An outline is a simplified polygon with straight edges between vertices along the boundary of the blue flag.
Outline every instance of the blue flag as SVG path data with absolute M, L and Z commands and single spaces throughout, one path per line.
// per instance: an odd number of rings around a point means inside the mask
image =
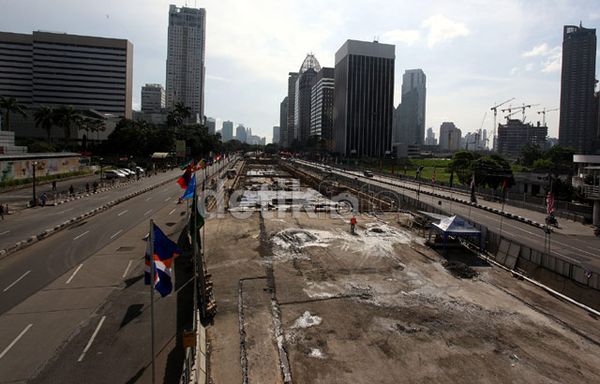
M 196 179 L 195 174 L 194 174 L 191 179 L 187 186 L 187 187 L 181 199 L 188 199 L 193 198 L 196 187 Z
M 146 265 L 144 277 L 145 284 L 148 285 L 152 282 L 151 275 L 151 259 L 153 260 L 154 266 L 154 288 L 164 297 L 171 293 L 173 289 L 172 276 L 172 266 L 174 258 L 181 254 L 181 251 L 174 242 L 169 239 L 161 230 L 158 226 L 153 225 L 152 244 L 149 239 L 145 257 L 145 265 Z M 153 255 L 150 254 L 153 247 Z

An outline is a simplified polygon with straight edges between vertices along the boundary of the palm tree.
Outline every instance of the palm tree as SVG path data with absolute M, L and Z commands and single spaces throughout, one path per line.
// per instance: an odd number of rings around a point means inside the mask
M 51 140 L 51 129 L 54 124 L 55 116 L 55 111 L 51 108 L 47 106 L 43 106 L 37 110 L 34 114 L 35 123 L 36 127 L 41 127 L 46 130 L 48 138 L 48 142 L 52 141 Z
M 64 128 L 65 143 L 67 147 L 71 138 L 71 129 L 73 125 L 77 125 L 81 121 L 81 117 L 78 115 L 76 110 L 71 106 L 63 106 L 56 109 L 56 118 L 55 123 L 60 127 Z
M 4 110 L 4 116 L 6 128 L 7 131 L 10 131 L 10 113 L 14 112 L 18 113 L 24 117 L 26 116 L 25 111 L 25 107 L 17 101 L 17 99 L 13 97 L 6 97 L 0 96 L 0 109 Z
M 192 116 L 191 108 L 186 106 L 182 102 L 176 103 L 174 109 L 168 113 L 167 120 L 168 125 L 177 127 L 181 127 L 185 121 L 187 119 Z

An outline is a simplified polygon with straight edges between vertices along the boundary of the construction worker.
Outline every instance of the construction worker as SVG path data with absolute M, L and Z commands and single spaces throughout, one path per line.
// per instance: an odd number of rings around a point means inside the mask
M 357 221 L 355 216 L 353 215 L 350 221 L 351 229 L 351 233 L 356 235 L 355 228 Z

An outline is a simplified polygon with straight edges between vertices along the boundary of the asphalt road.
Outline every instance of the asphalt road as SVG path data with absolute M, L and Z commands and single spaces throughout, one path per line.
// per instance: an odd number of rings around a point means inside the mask
M 546 249 L 545 243 L 547 239 L 542 229 L 514 220 L 503 217 L 497 214 L 446 199 L 431 196 L 421 192 L 420 199 L 423 201 L 486 226 L 497 233 L 501 232 L 505 237 L 513 239 L 529 247 L 542 251 Z M 561 219 L 560 224 L 562 228 L 556 229 L 550 236 L 550 253 L 577 264 L 586 269 L 600 272 L 600 238 L 594 237 L 592 227 L 579 223 Z M 336 174 L 356 177 L 366 185 L 375 185 L 387 188 L 416 199 L 417 193 L 403 187 L 408 186 L 417 187 L 417 183 L 401 182 L 396 179 L 377 176 L 370 178 L 365 177 L 361 172 L 353 172 L 328 166 Z M 543 223 L 544 215 L 538 212 L 525 209 L 506 206 L 505 210 L 536 221 Z M 303 161 L 299 163 L 321 170 L 324 165 Z M 481 204 L 500 209 L 500 204 L 486 201 Z M 421 186 L 421 191 L 426 192 L 432 188 Z M 445 194 L 450 198 L 450 192 L 446 190 Z M 463 196 L 467 201 L 469 196 Z
M 0 383 L 28 382 L 46 367 L 47 372 L 38 382 L 105 382 L 109 376 L 115 382 L 125 382 L 131 379 L 147 382 L 149 356 L 148 331 L 148 289 L 142 282 L 144 240 L 149 219 L 154 217 L 166 233 L 171 234 L 184 217 L 186 204 L 176 204 L 182 189 L 174 181 L 122 203 L 85 221 L 0 260 Z M 167 362 L 172 358 L 167 347 L 175 342 L 173 331 L 176 321 L 177 295 L 174 299 L 163 299 L 159 305 L 161 313 L 157 318 L 163 326 L 157 333 L 158 355 Z M 139 350 L 127 349 L 133 343 L 139 345 Z M 101 362 L 97 358 L 99 353 L 105 357 Z M 105 369 L 114 369 L 109 374 Z M 93 374 L 93 379 L 85 376 Z
M 23 210 L 10 215 L 5 216 L 4 220 L 0 221 L 0 249 L 8 248 L 17 242 L 38 234 L 63 222 L 125 195 L 159 183 L 166 180 L 175 178 L 182 173 L 179 169 L 164 173 L 160 173 L 156 176 L 141 179 L 137 181 L 120 185 L 119 187 L 78 199 L 56 206 L 35 207 L 30 209 Z

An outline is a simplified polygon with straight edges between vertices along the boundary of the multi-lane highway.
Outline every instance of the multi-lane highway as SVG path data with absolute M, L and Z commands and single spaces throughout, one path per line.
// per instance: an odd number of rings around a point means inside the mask
M 494 231 L 530 247 L 542 251 L 547 249 L 546 245 L 547 237 L 542 229 L 472 206 L 451 201 L 449 197 L 453 195 L 457 198 L 457 193 L 446 190 L 434 190 L 446 197 L 434 197 L 426 193 L 432 191 L 432 187 L 420 185 L 420 200 L 443 209 L 452 214 L 456 214 L 481 224 Z M 590 227 L 579 223 L 562 219 L 560 223 L 560 228 L 554 230 L 550 237 L 550 253 L 579 265 L 588 270 L 600 272 L 600 239 L 594 236 L 593 231 Z M 416 199 L 418 194 L 412 189 L 419 189 L 419 184 L 383 176 L 365 177 L 362 172 L 346 170 L 321 164 L 299 160 L 293 160 L 298 164 L 320 171 L 325 169 L 341 176 L 357 178 L 366 186 L 371 185 L 385 188 Z M 506 205 L 504 210 L 539 222 L 544 222 L 544 215 L 538 212 Z M 482 204 L 498 209 L 502 208 L 500 204 L 486 201 Z M 463 194 L 463 199 L 468 200 L 468 196 Z
M 36 377 L 36 382 L 126 382 L 131 379 L 149 379 L 149 339 L 148 288 L 143 286 L 143 256 L 146 244 L 144 240 L 150 217 L 171 237 L 175 237 L 185 218 L 186 204 L 176 204 L 183 191 L 174 181 L 130 199 L 20 251 L 14 253 L 0 260 L 0 383 L 28 382 Z M 156 318 L 162 324 L 157 331 L 157 352 L 163 361 L 160 376 L 180 369 L 165 369 L 167 356 L 176 339 L 177 296 L 157 301 L 160 312 Z M 102 199 L 102 193 L 89 197 L 88 206 L 98 203 L 95 198 Z M 178 171 L 164 177 L 171 177 L 182 172 Z

